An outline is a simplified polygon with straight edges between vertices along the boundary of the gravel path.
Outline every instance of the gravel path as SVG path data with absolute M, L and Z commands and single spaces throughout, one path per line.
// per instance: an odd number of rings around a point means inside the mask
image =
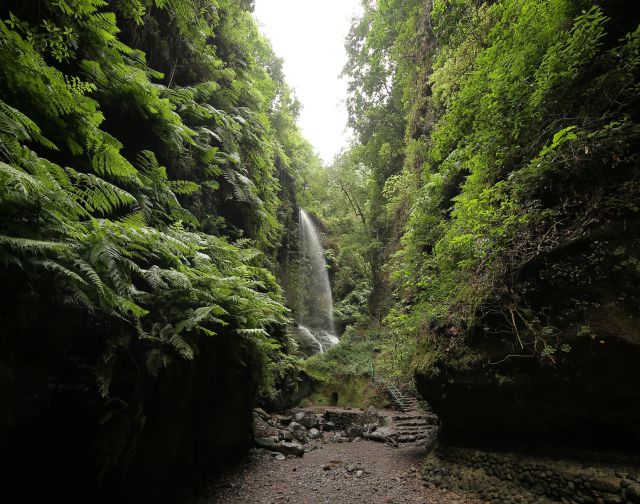
M 318 504 L 409 504 L 479 504 L 479 501 L 439 489 L 425 487 L 418 475 L 419 468 L 426 455 L 424 449 L 411 446 L 396 448 L 370 441 L 359 441 L 346 443 L 318 442 L 301 458 L 288 458 L 280 460 L 270 453 L 263 450 L 251 450 L 247 460 L 217 477 L 198 504 L 279 504 L 283 503 Z

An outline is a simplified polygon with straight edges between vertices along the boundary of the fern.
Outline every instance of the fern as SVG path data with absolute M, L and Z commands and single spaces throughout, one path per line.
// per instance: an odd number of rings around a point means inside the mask
M 168 339 L 169 343 L 173 348 L 183 359 L 188 360 L 193 360 L 194 356 L 194 352 L 188 342 L 178 334 L 174 334 Z
M 172 191 L 179 194 L 185 195 L 194 194 L 200 190 L 200 186 L 196 183 L 191 181 L 183 180 L 178 180 L 174 181 L 169 181 L 168 184 Z
M 86 209 L 91 212 L 96 212 L 102 215 L 107 215 L 121 207 L 127 207 L 136 204 L 137 200 L 129 193 L 121 188 L 115 185 L 105 181 L 91 174 L 85 174 L 79 173 L 68 167 L 67 172 L 73 178 L 76 192 Z
M 112 145 L 103 145 L 96 148 L 92 160 L 92 167 L 95 172 L 100 175 L 109 175 L 114 177 L 127 179 L 136 177 L 137 171 L 125 158 L 121 156 L 117 147 Z
M 46 293 L 51 304 L 69 305 L 81 324 L 104 343 L 105 352 L 96 365 L 96 390 L 109 399 L 114 378 L 129 379 L 122 361 L 131 362 L 155 376 L 176 361 L 196 359 L 200 338 L 240 333 L 243 345 L 263 344 L 272 326 L 287 322 L 287 311 L 272 274 L 260 268 L 259 249 L 279 225 L 273 220 L 278 203 L 272 153 L 279 142 L 276 131 L 269 128 L 270 92 L 279 86 L 250 54 L 254 49 L 269 60 L 267 48 L 251 46 L 259 35 L 249 16 L 237 5 L 238 25 L 221 21 L 225 8 L 212 8 L 216 3 L 179 0 L 67 1 L 38 3 L 37 15 L 43 22 L 34 24 L 15 18 L 0 22 L 0 262 L 5 273 L 15 276 L 25 298 Z M 136 23 L 159 14 L 170 17 L 171 23 L 159 23 L 159 36 L 179 42 L 178 66 L 191 69 L 173 80 L 150 67 L 142 50 L 129 47 L 117 24 L 123 17 Z M 229 199 L 246 207 L 236 228 L 216 224 L 215 228 L 228 230 L 230 236 L 250 236 L 256 249 L 202 232 L 200 221 L 220 221 Z M 211 40 L 215 36 L 216 42 L 233 49 L 228 62 Z M 64 326 L 64 319 L 52 321 L 52 327 Z M 118 357 L 123 351 L 130 353 L 126 360 Z M 25 9 L 35 6 L 28 0 Z

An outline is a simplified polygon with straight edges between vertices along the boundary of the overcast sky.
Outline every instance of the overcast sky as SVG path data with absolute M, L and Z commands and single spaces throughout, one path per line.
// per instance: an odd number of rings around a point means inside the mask
M 348 136 L 345 130 L 347 117 L 344 101 L 346 97 L 346 81 L 338 77 L 346 61 L 344 41 L 349 29 L 351 18 L 360 12 L 360 0 L 255 0 L 255 15 L 264 34 L 270 39 L 276 54 L 284 60 L 284 70 L 287 82 L 294 90 L 303 107 L 299 121 L 303 134 L 312 144 L 326 163 L 330 163 L 335 155 L 346 145 Z

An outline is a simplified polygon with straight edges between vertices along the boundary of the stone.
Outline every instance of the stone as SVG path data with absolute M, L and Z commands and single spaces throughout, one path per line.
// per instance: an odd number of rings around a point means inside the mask
M 594 489 L 604 492 L 604 493 L 617 494 L 619 493 L 621 488 L 620 483 L 620 479 L 616 477 L 612 476 L 606 476 L 591 480 L 591 484 Z
M 626 487 L 626 498 L 629 502 L 634 503 L 640 503 L 640 484 L 634 483 Z
M 360 425 L 354 424 L 346 428 L 344 432 L 346 437 L 349 439 L 353 439 L 358 437 L 362 437 L 364 433 L 363 427 Z
M 254 408 L 253 413 L 252 430 L 254 437 L 269 437 L 278 435 L 278 431 L 276 427 L 272 425 L 272 421 L 270 416 L 266 412 L 260 408 Z
M 302 442 L 306 442 L 306 428 L 302 425 L 294 421 L 288 425 L 287 429 L 292 435 L 295 439 Z
M 263 409 L 259 407 L 254 407 L 253 412 L 266 421 L 271 419 L 270 415 Z
M 361 477 L 364 473 L 364 471 L 363 470 L 359 470 L 357 471 L 356 472 L 356 477 Z
M 278 442 L 272 438 L 264 437 L 256 437 L 255 440 L 256 444 L 260 447 L 272 451 L 278 452 L 284 455 L 293 455 L 301 457 L 304 453 L 304 448 L 298 444 L 286 442 Z
M 321 432 L 318 429 L 314 428 L 310 428 L 308 432 L 308 437 L 312 439 L 317 439 L 321 437 L 322 436 Z
M 328 421 L 329 422 L 324 422 L 323 426 L 323 430 L 328 431 L 334 430 L 336 427 L 335 423 Z
M 278 453 L 275 457 L 275 459 L 280 461 L 285 460 L 286 460 L 287 457 L 284 455 L 280 453 Z
M 325 421 L 325 426 L 330 422 L 334 424 L 335 429 L 343 430 L 351 425 L 358 424 L 362 425 L 365 414 L 361 412 L 344 410 L 329 410 L 324 413 L 323 417 Z
M 309 411 L 300 411 L 294 415 L 293 420 L 308 429 L 313 428 L 317 428 L 319 425 L 319 420 L 317 416 L 313 413 Z

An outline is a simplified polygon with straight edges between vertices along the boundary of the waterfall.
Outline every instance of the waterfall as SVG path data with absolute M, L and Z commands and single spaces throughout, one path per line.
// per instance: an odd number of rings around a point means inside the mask
M 323 249 L 316 229 L 312 221 L 306 212 L 300 208 L 299 228 L 300 232 L 300 269 L 298 290 L 299 296 L 297 321 L 301 332 L 305 337 L 313 341 L 321 354 L 338 342 L 333 319 L 333 303 L 326 262 Z

